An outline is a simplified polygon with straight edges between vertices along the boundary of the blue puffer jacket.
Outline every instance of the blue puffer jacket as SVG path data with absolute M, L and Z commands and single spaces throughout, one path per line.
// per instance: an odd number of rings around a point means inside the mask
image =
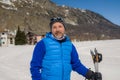
M 43 40 L 45 44 L 46 50 L 46 52 L 43 59 L 42 66 L 42 73 L 41 75 L 43 80 L 70 80 L 70 73 L 72 69 L 71 64 L 71 57 L 72 45 L 69 39 L 67 37 L 66 40 L 61 43 L 55 39 L 49 34 L 43 39 Z
M 32 80 L 70 80 L 70 76 L 71 70 L 73 70 L 86 77 L 86 73 L 88 72 L 88 68 L 87 68 L 83 65 L 79 59 L 78 54 L 74 46 L 70 41 L 68 37 L 63 41 L 58 41 L 54 38 L 53 38 L 51 33 L 48 33 L 44 39 L 43 39 L 39 42 L 37 44 L 34 49 L 34 50 L 32 58 L 30 65 L 30 69 L 32 77 Z

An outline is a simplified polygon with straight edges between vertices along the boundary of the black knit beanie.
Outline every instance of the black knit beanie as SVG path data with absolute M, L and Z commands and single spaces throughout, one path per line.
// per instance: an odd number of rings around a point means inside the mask
M 50 24 L 50 29 L 51 29 L 53 24 L 57 22 L 58 22 L 62 23 L 65 29 L 66 29 L 66 27 L 64 21 L 61 17 L 55 17 L 57 18 L 52 18 L 51 17 L 50 22 L 49 26 Z

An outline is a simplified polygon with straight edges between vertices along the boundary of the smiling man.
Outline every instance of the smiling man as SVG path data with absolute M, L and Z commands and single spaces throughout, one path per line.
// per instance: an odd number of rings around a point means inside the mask
M 31 67 L 30 69 L 32 76 L 32 80 L 70 80 L 71 71 L 73 70 L 77 72 L 88 79 L 97 80 L 102 80 L 101 74 L 99 73 L 95 73 L 84 66 L 81 62 L 78 56 L 78 54 L 75 47 L 71 42 L 69 38 L 65 33 L 66 27 L 63 19 L 59 17 L 55 18 L 52 18 L 50 21 L 50 28 L 51 32 L 47 33 L 45 38 L 44 38 L 39 42 L 37 44 L 34 50 L 32 59 L 30 65 L 31 63 Z
M 53 18 L 51 19 L 50 28 L 51 28 L 51 31 L 54 37 L 58 40 L 63 40 L 65 38 L 65 27 L 64 27 L 65 25 L 64 25 L 63 20 L 61 18 L 56 18 L 55 20 Z M 58 19 L 58 20 L 57 19 Z M 56 21 L 55 21 L 56 20 Z

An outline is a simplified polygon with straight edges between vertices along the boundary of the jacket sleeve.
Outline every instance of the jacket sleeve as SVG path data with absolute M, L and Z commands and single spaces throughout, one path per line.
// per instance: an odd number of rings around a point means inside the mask
M 30 69 L 32 80 L 41 80 L 41 72 L 40 72 L 42 65 L 42 60 L 45 53 L 45 46 L 43 40 L 41 40 L 41 41 L 37 43 L 34 49 L 32 59 L 30 63 Z
M 72 69 L 83 76 L 86 77 L 87 72 L 90 70 L 84 66 L 81 62 L 78 56 L 78 54 L 76 48 L 75 49 L 74 45 L 72 45 L 72 49 L 71 58 Z

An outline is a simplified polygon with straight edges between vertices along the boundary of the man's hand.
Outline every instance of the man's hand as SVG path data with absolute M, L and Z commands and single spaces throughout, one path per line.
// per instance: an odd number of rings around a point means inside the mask
M 99 72 L 95 72 L 94 75 L 94 80 L 102 80 L 102 74 Z

